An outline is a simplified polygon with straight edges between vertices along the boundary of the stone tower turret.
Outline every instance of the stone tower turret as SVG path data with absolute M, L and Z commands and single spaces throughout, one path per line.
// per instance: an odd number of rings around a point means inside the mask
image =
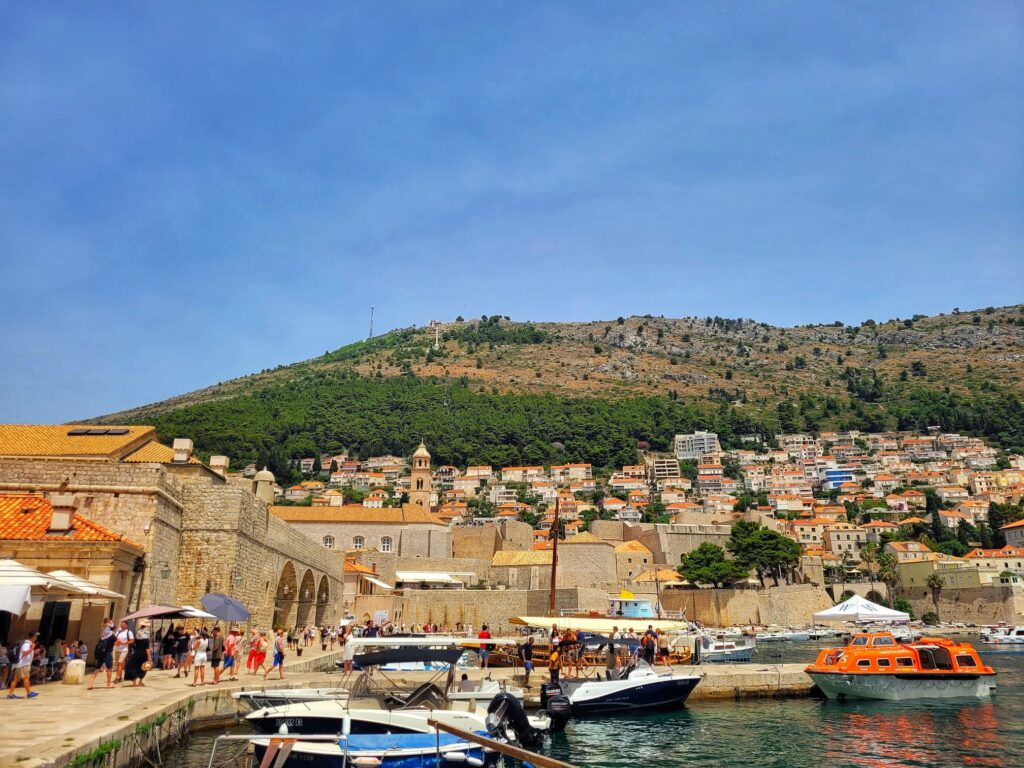
M 269 505 L 273 505 L 274 501 L 274 490 L 275 476 L 266 468 L 256 473 L 253 478 L 253 493 L 260 499 Z

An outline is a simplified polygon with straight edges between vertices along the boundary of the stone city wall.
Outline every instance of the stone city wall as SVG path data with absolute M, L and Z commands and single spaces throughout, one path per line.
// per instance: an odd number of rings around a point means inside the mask
M 928 612 L 937 612 L 941 621 L 974 624 L 992 624 L 1002 622 L 1013 624 L 1024 624 L 1024 591 L 1021 587 L 991 586 L 965 589 L 945 589 L 940 593 L 937 608 L 931 591 L 927 588 L 912 587 L 901 590 L 900 595 L 909 601 L 917 618 Z
M 834 603 L 824 589 L 807 584 L 802 584 L 758 589 L 670 589 L 661 591 L 662 606 L 667 611 L 685 610 L 686 619 L 697 620 L 707 626 L 718 627 L 734 625 L 771 624 L 786 626 L 801 626 L 811 623 L 813 613 L 831 607 Z

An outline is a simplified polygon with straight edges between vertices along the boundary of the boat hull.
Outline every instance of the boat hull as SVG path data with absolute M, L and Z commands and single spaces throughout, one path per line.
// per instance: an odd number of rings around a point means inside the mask
M 387 744 L 375 744 L 368 748 L 366 744 L 360 744 L 360 737 L 353 737 L 347 757 L 339 744 L 332 743 L 300 742 L 295 744 L 284 765 L 290 768 L 339 768 L 379 761 L 380 768 L 434 768 L 456 764 L 481 766 L 495 762 L 498 754 L 488 752 L 478 745 L 458 740 L 443 734 L 439 750 L 437 746 L 435 734 L 400 735 L 391 738 Z M 270 740 L 254 740 L 254 765 L 262 765 Z
M 341 732 L 344 720 L 348 718 L 352 735 L 389 733 L 394 734 L 409 734 L 422 732 L 427 719 L 431 717 L 469 731 L 477 730 L 484 725 L 482 716 L 460 711 L 420 709 L 416 708 L 392 711 L 374 709 L 366 710 L 346 707 L 343 703 L 333 706 L 318 703 L 307 706 L 300 704 L 261 710 L 246 717 L 246 721 L 260 733 L 271 734 L 332 734 Z
M 667 677 L 640 682 L 626 686 L 614 686 L 610 683 L 600 682 L 585 684 L 569 694 L 569 698 L 573 716 L 586 717 L 679 707 L 687 698 L 700 681 L 698 676 L 687 677 Z
M 755 649 L 752 647 L 744 647 L 723 651 L 701 650 L 701 661 L 705 663 L 722 663 L 747 662 L 752 661 Z
M 861 699 L 899 701 L 919 699 L 980 698 L 989 696 L 995 688 L 995 676 L 980 674 L 955 675 L 946 673 L 928 674 L 858 674 L 807 672 L 828 699 Z

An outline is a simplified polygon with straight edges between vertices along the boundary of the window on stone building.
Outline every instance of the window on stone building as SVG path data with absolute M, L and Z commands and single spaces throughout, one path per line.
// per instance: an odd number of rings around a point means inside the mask
M 329 549 L 333 549 L 335 544 L 334 536 L 329 535 L 323 536 L 322 542 L 324 547 Z
M 353 539 L 353 548 L 357 550 L 362 550 L 365 546 L 365 542 L 364 537 L 360 536 L 355 536 Z
M 392 550 L 392 537 L 382 537 L 381 542 L 381 552 L 386 553 L 390 553 Z

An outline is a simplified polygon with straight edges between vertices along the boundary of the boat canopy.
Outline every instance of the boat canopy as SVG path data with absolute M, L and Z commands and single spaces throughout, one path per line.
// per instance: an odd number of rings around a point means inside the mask
M 891 609 L 868 600 L 858 595 L 854 595 L 846 601 L 831 608 L 814 613 L 813 618 L 815 622 L 827 621 L 909 621 L 910 617 L 908 613 Z
M 453 648 L 401 647 L 363 653 L 354 656 L 353 663 L 361 669 L 373 666 L 383 666 L 391 664 L 412 663 L 417 662 L 454 664 L 460 659 L 463 653 L 463 649 L 459 647 Z
M 675 620 L 659 619 L 655 617 L 637 618 L 630 618 L 618 616 L 605 618 L 599 617 L 586 617 L 564 616 L 553 617 L 523 616 L 509 619 L 512 624 L 548 630 L 553 625 L 557 625 L 559 629 L 570 629 L 608 635 L 616 628 L 643 631 L 649 626 L 661 631 L 684 630 L 688 627 L 686 622 Z

